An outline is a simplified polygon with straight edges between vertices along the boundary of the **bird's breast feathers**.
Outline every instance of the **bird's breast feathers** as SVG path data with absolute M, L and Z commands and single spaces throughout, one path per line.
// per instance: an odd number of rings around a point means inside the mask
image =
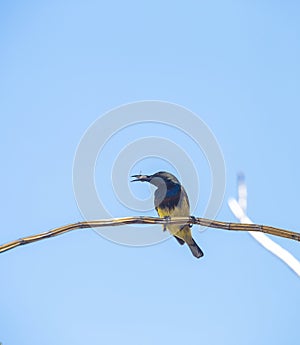
M 162 218 L 167 217 L 185 217 L 190 216 L 190 211 L 188 203 L 187 202 L 183 200 L 181 204 L 181 207 L 176 206 L 172 209 L 156 207 L 158 215 Z M 174 235 L 177 234 L 180 238 L 184 237 L 178 235 L 181 229 L 181 225 L 168 225 L 166 226 L 169 232 Z M 188 226 L 185 230 L 190 232 L 190 228 Z
M 163 201 L 159 203 L 156 207 L 157 212 L 160 217 L 181 217 L 190 216 L 190 208 L 188 198 L 185 190 L 181 187 L 175 199 L 172 194 L 167 194 Z M 167 229 L 173 234 L 177 233 L 181 227 L 177 225 L 167 225 Z M 158 200 L 157 194 L 155 197 L 156 201 Z

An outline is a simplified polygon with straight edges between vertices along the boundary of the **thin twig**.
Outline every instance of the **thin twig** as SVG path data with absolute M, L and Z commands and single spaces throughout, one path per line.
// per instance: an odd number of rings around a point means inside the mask
M 179 217 L 167 219 L 155 217 L 126 217 L 124 218 L 105 219 L 99 220 L 82 222 L 71 224 L 56 228 L 52 230 L 35 235 L 21 238 L 2 245 L 0 245 L 0 253 L 4 252 L 19 246 L 42 240 L 43 239 L 57 236 L 70 231 L 78 229 L 93 228 L 112 226 L 118 226 L 128 224 L 195 224 L 206 227 L 235 231 L 254 231 L 261 232 L 294 240 L 300 241 L 300 233 L 273 227 L 263 225 L 249 224 L 233 223 L 217 221 L 203 218 L 189 217 Z

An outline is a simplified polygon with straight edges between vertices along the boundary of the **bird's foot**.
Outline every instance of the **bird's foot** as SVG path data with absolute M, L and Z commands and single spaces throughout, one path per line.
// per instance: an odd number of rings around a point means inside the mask
M 167 223 L 165 223 L 163 225 L 163 231 L 166 231 L 167 229 L 167 224 L 170 220 L 172 218 L 169 216 L 165 216 L 164 219 Z
M 191 219 L 192 217 L 193 222 L 189 224 L 190 229 L 195 223 L 196 225 L 196 217 L 194 216 L 190 216 Z
M 191 228 L 196 222 L 196 218 L 194 216 L 190 216 L 191 219 L 192 217 L 192 222 L 187 224 L 182 225 L 180 228 L 180 230 L 184 229 L 187 225 Z

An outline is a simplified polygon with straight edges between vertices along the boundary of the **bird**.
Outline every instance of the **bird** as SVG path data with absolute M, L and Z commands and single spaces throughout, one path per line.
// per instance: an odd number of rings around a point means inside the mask
M 143 175 L 141 174 L 130 176 L 134 179 L 130 182 L 147 182 L 157 187 L 154 194 L 154 205 L 159 217 L 165 218 L 176 217 L 190 217 L 190 208 L 188 196 L 184 188 L 179 181 L 173 174 L 163 171 L 154 173 L 153 175 Z M 193 238 L 191 231 L 191 225 L 184 225 L 168 224 L 163 226 L 163 230 L 168 230 L 173 235 L 180 245 L 184 245 L 186 243 L 195 257 L 198 258 L 202 257 L 204 254 Z

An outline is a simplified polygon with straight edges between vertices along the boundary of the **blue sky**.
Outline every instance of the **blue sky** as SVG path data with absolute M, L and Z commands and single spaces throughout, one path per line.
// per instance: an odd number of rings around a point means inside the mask
M 206 123 L 215 136 L 222 150 L 226 168 L 226 186 L 224 200 L 216 219 L 227 221 L 235 221 L 227 205 L 227 198 L 236 194 L 236 176 L 239 171 L 245 171 L 248 189 L 248 214 L 254 222 L 300 231 L 298 198 L 300 165 L 298 157 L 299 135 L 300 44 L 299 4 L 295 1 L 223 1 L 174 3 L 170 1 L 145 3 L 135 1 L 102 3 L 98 1 L 26 1 L 9 1 L 0 4 L 0 82 L 2 131 L 0 148 L 2 163 L 1 175 L 2 209 L 1 243 L 54 228 L 58 226 L 83 220 L 73 192 L 72 171 L 76 150 L 85 131 L 100 117 L 112 109 L 131 102 L 154 100 L 175 103 L 190 110 Z M 261 247 L 247 233 L 230 233 L 219 230 L 198 231 L 195 227 L 194 236 L 206 255 L 201 261 L 193 258 L 186 247 L 181 247 L 172 239 L 151 246 L 139 247 L 119 245 L 105 239 L 91 230 L 82 230 L 12 250 L 1 255 L 0 340 L 3 344 L 71 344 L 94 343 L 151 344 L 200 342 L 208 344 L 298 344 L 299 279 L 284 264 Z M 203 215 L 211 183 L 208 164 L 198 146 L 176 130 L 149 123 L 125 129 L 113 137 L 98 158 L 95 173 L 96 188 L 114 217 L 136 213 L 123 207 L 114 194 L 110 177 L 113 164 L 120 150 L 141 137 L 152 135 L 164 137 L 175 142 L 186 151 L 195 163 L 200 185 L 199 201 L 194 214 Z M 140 161 L 123 177 L 125 182 L 131 172 L 153 172 L 164 169 L 179 170 L 183 167 L 172 167 L 160 158 L 154 157 Z M 299 243 L 276 238 L 277 242 L 300 259 Z M 149 198 L 150 190 L 143 184 L 128 187 L 137 198 Z

